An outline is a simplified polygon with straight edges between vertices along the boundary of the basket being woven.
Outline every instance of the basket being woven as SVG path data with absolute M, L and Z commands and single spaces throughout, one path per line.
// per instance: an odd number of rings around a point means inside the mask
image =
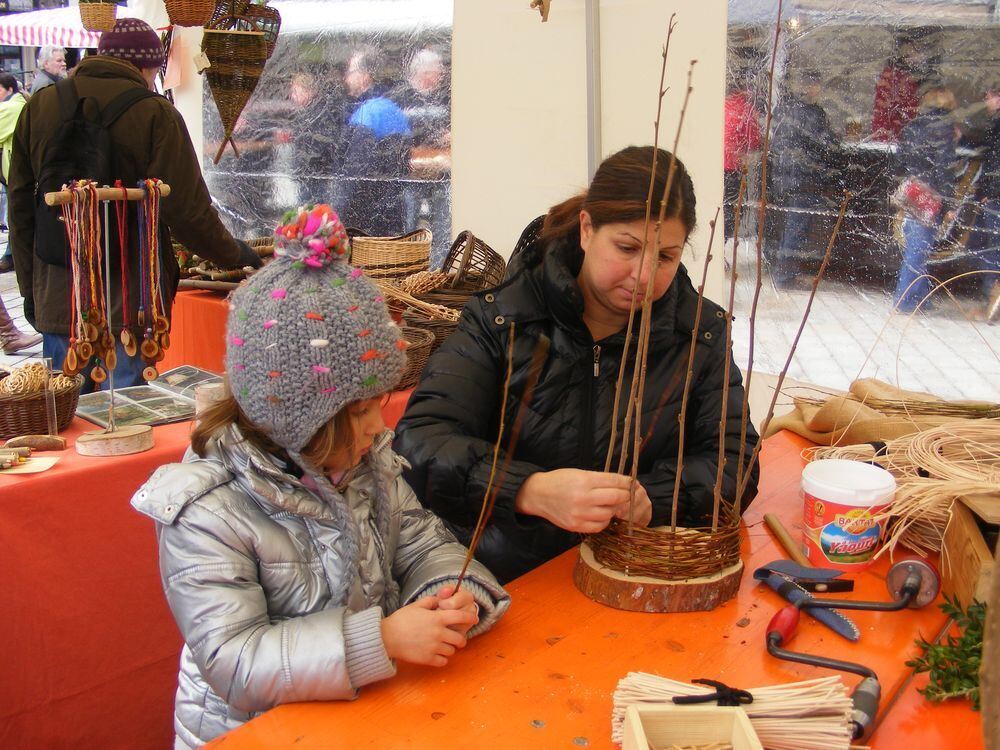
M 373 237 L 360 234 L 354 235 L 351 240 L 352 249 L 351 264 L 363 268 L 368 276 L 378 279 L 399 279 L 421 271 L 426 271 L 429 267 L 432 233 L 426 229 L 419 229 L 404 235 L 396 237 Z
M 442 271 L 454 275 L 451 287 L 469 288 L 474 291 L 496 287 L 503 283 L 506 267 L 504 259 L 485 243 L 467 230 L 460 233 L 453 244 L 443 264 Z
M 116 21 L 116 7 L 115 3 L 95 2 L 80 2 L 79 10 L 83 27 L 88 31 L 97 32 L 109 31 L 113 29 Z
M 48 425 L 45 390 L 28 394 L 0 394 L 0 440 L 22 435 L 33 434 L 48 434 Z M 74 416 L 84 380 L 83 376 L 78 374 L 73 378 L 73 384 L 54 391 L 57 422 L 57 429 L 61 431 L 68 427 Z
M 435 337 L 433 333 L 425 329 L 407 326 L 403 326 L 401 330 L 404 337 L 408 344 L 406 349 L 407 361 L 406 367 L 399 383 L 396 387 L 397 390 L 403 390 L 413 387 L 418 383 L 421 374 L 435 343 Z
M 405 326 L 414 327 L 428 331 L 434 335 L 434 341 L 427 356 L 432 355 L 457 327 L 458 321 L 434 319 L 413 308 L 409 308 L 403 312 L 402 319 Z

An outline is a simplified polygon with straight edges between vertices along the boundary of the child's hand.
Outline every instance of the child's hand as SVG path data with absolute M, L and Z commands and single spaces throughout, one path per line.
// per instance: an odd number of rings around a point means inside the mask
M 381 626 L 383 642 L 390 658 L 411 663 L 439 667 L 445 666 L 449 658 L 466 645 L 467 641 L 464 632 L 456 632 L 454 626 L 464 626 L 466 630 L 477 622 L 475 614 L 464 609 L 440 609 L 438 597 L 428 595 L 398 610 L 382 620 Z
M 449 585 L 442 588 L 438 594 L 438 608 L 442 610 L 462 610 L 470 613 L 476 618 L 471 626 L 464 623 L 450 626 L 455 631 L 465 635 L 470 628 L 478 622 L 479 608 L 470 592 L 466 589 L 461 589 L 455 594 L 455 585 Z

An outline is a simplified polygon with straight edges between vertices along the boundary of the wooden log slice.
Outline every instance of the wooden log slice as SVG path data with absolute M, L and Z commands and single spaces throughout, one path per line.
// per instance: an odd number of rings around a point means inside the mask
M 737 593 L 743 568 L 742 560 L 710 576 L 672 581 L 643 576 L 628 576 L 620 572 L 603 566 L 596 561 L 589 546 L 585 541 L 580 548 L 580 555 L 574 570 L 574 581 L 577 587 L 584 595 L 604 605 L 629 611 L 667 613 L 711 610 L 733 597 Z
M 75 445 L 77 452 L 82 455 L 91 456 L 115 456 L 142 452 L 150 449 L 154 446 L 152 427 L 145 425 L 132 425 L 121 427 L 112 432 L 107 432 L 99 430 L 86 433 L 77 438 Z

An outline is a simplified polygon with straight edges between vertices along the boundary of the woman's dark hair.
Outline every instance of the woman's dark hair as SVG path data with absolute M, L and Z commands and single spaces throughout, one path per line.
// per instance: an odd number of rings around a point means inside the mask
M 631 222 L 645 218 L 654 150 L 651 146 L 630 146 L 610 156 L 602 162 L 592 180 L 588 190 L 550 208 L 543 225 L 542 239 L 546 242 L 571 236 L 578 231 L 580 210 L 585 210 L 590 214 L 595 230 L 608 223 Z M 689 236 L 696 226 L 696 202 L 692 179 L 678 158 L 667 202 L 665 218 L 679 218 Z M 666 185 L 672 154 L 659 148 L 652 196 L 651 219 L 655 221 Z
M 11 90 L 15 93 L 21 89 L 17 78 L 9 73 L 0 73 L 0 87 Z

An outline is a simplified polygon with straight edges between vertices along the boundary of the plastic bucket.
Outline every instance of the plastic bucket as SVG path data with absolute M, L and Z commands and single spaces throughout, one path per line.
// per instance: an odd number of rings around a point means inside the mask
M 879 547 L 884 521 L 873 518 L 893 499 L 896 487 L 895 478 L 885 469 L 865 462 L 839 459 L 827 459 L 810 462 L 805 468 L 802 475 L 804 553 L 814 566 L 856 570 L 867 567 Z

